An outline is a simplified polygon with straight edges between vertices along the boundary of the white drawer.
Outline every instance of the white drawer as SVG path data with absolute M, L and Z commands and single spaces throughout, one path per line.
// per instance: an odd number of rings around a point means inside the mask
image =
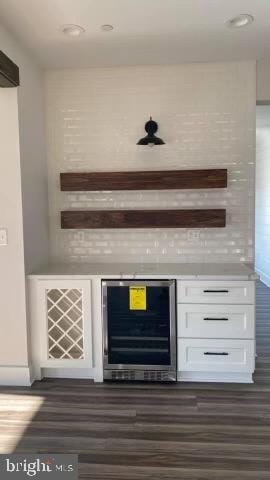
M 178 371 L 215 372 L 254 372 L 254 340 L 230 340 L 200 339 L 178 339 Z
M 255 286 L 253 281 L 204 281 L 197 280 L 193 281 L 177 281 L 177 299 L 178 303 L 213 303 L 222 304 L 226 303 L 231 304 L 255 304 Z
M 178 337 L 195 338 L 218 338 L 253 339 L 255 334 L 254 330 L 255 326 L 255 314 L 253 305 L 226 305 L 184 304 L 178 304 L 177 313 Z

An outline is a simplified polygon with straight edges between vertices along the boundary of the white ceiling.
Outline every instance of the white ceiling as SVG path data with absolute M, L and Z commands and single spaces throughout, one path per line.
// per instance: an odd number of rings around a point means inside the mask
M 189 61 L 207 61 L 270 58 L 270 0 L 0 0 L 0 13 L 1 23 L 17 36 L 19 40 L 33 52 L 40 63 L 47 67 L 75 67 L 114 65 L 154 64 L 179 63 Z M 255 18 L 255 23 L 245 29 L 231 30 L 226 27 L 223 22 L 241 13 L 251 13 Z M 80 24 L 86 29 L 86 33 L 78 38 L 65 37 L 61 31 L 61 24 Z M 105 33 L 99 30 L 102 24 L 114 24 L 114 31 Z

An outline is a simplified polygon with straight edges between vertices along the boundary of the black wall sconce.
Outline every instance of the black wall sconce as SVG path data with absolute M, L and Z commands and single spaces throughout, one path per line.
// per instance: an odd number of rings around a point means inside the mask
M 139 140 L 136 145 L 147 145 L 151 146 L 158 145 L 162 145 L 166 143 L 160 138 L 155 135 L 158 129 L 158 125 L 154 120 L 153 122 L 152 117 L 150 117 L 150 119 L 145 125 L 145 130 L 147 133 L 147 135 Z

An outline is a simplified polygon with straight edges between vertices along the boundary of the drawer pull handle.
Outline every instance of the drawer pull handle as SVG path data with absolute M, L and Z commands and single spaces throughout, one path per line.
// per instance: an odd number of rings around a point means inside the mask
M 211 356 L 209 355 L 222 356 L 227 356 L 230 354 L 226 352 L 204 352 L 204 355 L 208 355 Z
M 219 290 L 207 289 L 202 292 L 207 293 L 229 293 L 229 290 L 223 289 L 225 290 Z
M 214 318 L 206 317 L 205 316 L 204 321 L 227 321 L 230 319 L 226 318 Z

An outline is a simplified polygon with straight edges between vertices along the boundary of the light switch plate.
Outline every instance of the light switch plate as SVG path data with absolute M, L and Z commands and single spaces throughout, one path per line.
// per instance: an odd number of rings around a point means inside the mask
M 0 228 L 0 246 L 7 246 L 8 242 L 8 238 L 7 229 L 3 228 Z

